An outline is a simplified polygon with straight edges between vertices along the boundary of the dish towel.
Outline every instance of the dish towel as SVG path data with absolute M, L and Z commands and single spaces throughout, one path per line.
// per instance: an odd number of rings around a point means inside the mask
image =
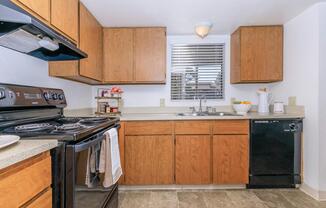
M 86 175 L 85 184 L 90 188 L 95 186 L 94 181 L 95 174 L 96 170 L 95 163 L 96 165 L 96 154 L 95 147 L 91 147 L 88 149 L 87 164 L 86 171 Z
M 122 171 L 120 157 L 118 138 L 118 132 L 116 128 L 113 128 L 104 133 L 105 137 L 105 138 L 102 143 L 100 155 L 100 159 L 99 170 L 100 173 L 104 173 L 103 187 L 107 188 L 111 186 L 117 182 L 121 176 L 122 175 Z

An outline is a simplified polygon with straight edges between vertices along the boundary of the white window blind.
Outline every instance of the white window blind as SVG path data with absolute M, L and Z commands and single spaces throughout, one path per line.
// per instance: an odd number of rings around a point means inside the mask
M 224 44 L 176 44 L 172 46 L 172 60 L 171 83 L 171 100 L 190 100 L 195 99 L 201 96 L 204 96 L 208 99 L 224 99 Z

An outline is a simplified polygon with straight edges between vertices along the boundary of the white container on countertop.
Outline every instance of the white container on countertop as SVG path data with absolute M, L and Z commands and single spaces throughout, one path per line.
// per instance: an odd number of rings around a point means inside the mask
M 282 102 L 274 102 L 274 104 L 273 113 L 280 114 L 284 113 L 284 103 Z
M 234 104 L 232 105 L 234 110 L 235 110 L 237 114 L 242 115 L 246 115 L 251 108 L 251 104 Z
M 268 114 L 269 112 L 269 107 L 270 103 L 271 93 L 269 92 L 265 89 L 261 89 L 257 91 L 258 97 L 258 113 L 263 114 Z

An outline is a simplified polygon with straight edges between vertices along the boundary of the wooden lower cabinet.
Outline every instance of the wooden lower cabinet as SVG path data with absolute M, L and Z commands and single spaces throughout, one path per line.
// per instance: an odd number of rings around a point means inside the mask
M 226 120 L 206 121 L 186 120 L 184 121 L 135 121 L 121 122 L 120 136 L 119 140 L 124 177 L 120 182 L 126 185 L 160 185 L 167 184 L 190 185 L 210 184 L 223 185 L 232 185 L 247 184 L 249 179 L 249 120 Z
M 175 160 L 175 174 L 176 184 L 211 184 L 211 144 L 210 135 L 176 135 Z
M 118 130 L 119 142 L 119 146 L 120 158 L 122 171 L 122 175 L 119 180 L 119 184 L 124 184 L 125 178 L 125 156 L 124 152 L 125 146 L 125 122 L 121 122 L 120 125 L 119 132 Z
M 49 188 L 37 198 L 28 205 L 25 207 L 32 208 L 48 208 L 52 207 L 52 190 L 53 189 Z
M 249 179 L 249 135 L 215 135 L 213 138 L 213 184 L 247 184 Z
M 0 205 L 6 205 L 6 207 L 19 207 L 23 206 L 25 207 L 30 205 L 31 207 L 51 207 L 52 199 L 52 195 L 47 191 L 51 191 L 51 160 L 50 153 L 46 152 L 38 155 L 14 165 L 8 167 L 4 169 L 0 170 Z M 40 202 L 44 203 L 44 206 L 39 206 Z M 50 206 L 45 206 L 45 204 L 50 204 Z M 37 206 L 32 206 L 33 204 Z
M 125 136 L 125 184 L 130 185 L 142 185 L 165 184 L 173 184 L 173 137 L 169 135 L 155 135 L 151 136 Z

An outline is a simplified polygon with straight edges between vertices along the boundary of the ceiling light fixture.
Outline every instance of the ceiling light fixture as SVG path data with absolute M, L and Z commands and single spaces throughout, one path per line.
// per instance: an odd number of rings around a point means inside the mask
M 202 38 L 205 38 L 208 34 L 210 31 L 212 27 L 212 23 L 208 22 L 202 22 L 198 24 L 195 27 L 195 31 L 198 36 Z

